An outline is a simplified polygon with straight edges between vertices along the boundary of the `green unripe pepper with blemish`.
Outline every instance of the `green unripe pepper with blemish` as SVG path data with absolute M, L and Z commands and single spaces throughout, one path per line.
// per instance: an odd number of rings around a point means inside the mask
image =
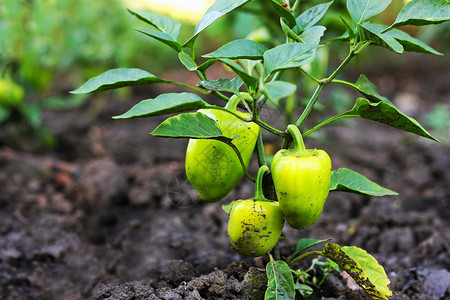
M 295 149 L 283 149 L 277 152 L 272 161 L 271 166 L 272 176 L 277 197 L 279 201 L 280 207 L 284 214 L 289 225 L 296 229 L 303 229 L 313 224 L 321 215 L 329 191 L 331 175 L 331 162 L 330 158 L 326 152 L 322 150 L 312 149 L 305 149 L 301 133 L 295 125 L 289 125 L 287 130 L 292 136 L 294 140 Z
M 240 253 L 249 256 L 254 257 L 263 255 L 269 252 L 277 243 L 281 235 L 284 224 L 284 216 L 279 206 L 278 202 L 266 199 L 263 195 L 262 190 L 262 178 L 265 172 L 269 170 L 265 165 L 259 169 L 258 176 L 256 180 L 255 197 L 247 200 L 239 200 L 234 202 L 230 212 L 228 226 L 228 237 L 233 247 Z
M 210 202 L 215 202 L 223 198 L 234 188 L 244 175 L 244 171 L 240 161 L 236 153 L 230 146 L 223 142 L 209 139 L 190 139 L 187 148 L 185 166 L 187 177 L 189 181 L 195 189 L 202 200 Z M 259 126 L 255 123 L 242 120 L 228 112 L 216 109 L 201 109 L 200 112 L 215 120 L 225 137 L 233 138 L 232 142 L 236 147 L 241 155 L 246 169 L 248 168 L 255 146 L 259 132 Z M 250 118 L 250 114 L 242 112 L 236 110 L 237 104 L 242 100 L 234 94 L 225 107 L 225 108 L 246 119 Z M 250 96 L 245 93 L 240 94 L 248 100 Z

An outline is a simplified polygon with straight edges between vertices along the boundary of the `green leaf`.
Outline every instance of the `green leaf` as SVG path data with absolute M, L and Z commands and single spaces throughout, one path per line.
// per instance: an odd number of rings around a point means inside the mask
M 399 54 L 403 53 L 404 49 L 402 45 L 393 37 L 386 33 L 381 33 L 378 27 L 374 24 L 367 23 L 365 24 L 361 24 L 360 27 L 362 30 L 362 34 L 365 40 L 373 42 L 376 45 L 384 47 L 395 52 Z
M 214 4 L 210 7 L 208 9 L 201 19 L 197 24 L 195 28 L 194 34 L 185 44 L 185 46 L 191 46 L 195 40 L 196 36 L 211 24 L 218 19 L 223 16 L 229 13 L 250 1 L 251 0 L 216 0 Z
M 229 139 L 223 136 L 223 133 L 215 121 L 201 112 L 196 112 L 194 113 L 185 113 L 169 118 L 160 124 L 151 134 L 154 136 L 176 138 L 185 138 L 208 139 L 214 138 Z
M 93 92 L 119 88 L 121 87 L 145 84 L 154 83 L 167 83 L 168 81 L 161 79 L 150 73 L 146 71 L 140 69 L 130 68 L 120 68 L 116 69 L 112 69 L 90 79 L 84 84 L 79 88 L 70 93 L 76 94 L 91 93 Z
M 400 42 L 406 51 L 419 52 L 428 53 L 438 55 L 443 55 L 443 54 L 437 51 L 423 42 L 411 36 L 405 32 L 397 29 L 393 29 L 389 31 L 386 34 L 391 36 L 395 38 L 398 42 Z
M 168 34 L 167 33 L 153 30 L 145 29 L 135 29 L 138 31 L 142 33 L 158 40 L 167 45 L 175 50 L 175 51 L 180 52 L 182 51 L 182 44 L 173 39 L 173 37 Z
M 286 20 L 285 18 L 280 18 L 280 24 L 282 28 L 283 31 L 287 37 L 297 42 L 304 43 L 304 41 L 295 33 L 293 29 L 292 29 L 287 25 Z
M 331 171 L 331 176 L 330 191 L 338 191 L 351 192 L 355 193 L 368 195 L 373 196 L 381 196 L 398 195 L 398 193 L 383 187 L 371 181 L 366 177 L 352 170 L 345 168 L 341 168 L 336 171 Z
M 268 279 L 268 286 L 265 295 L 265 300 L 291 300 L 295 298 L 295 292 L 294 281 L 292 273 L 289 267 L 286 262 L 282 261 L 274 261 L 272 257 L 266 267 L 266 272 Z
M 421 41 L 417 39 L 412 37 L 405 32 L 397 29 L 392 29 L 383 34 L 389 36 L 390 36 L 397 40 L 404 48 L 405 50 L 410 51 L 418 52 L 429 53 L 437 55 L 443 55 L 440 53 Z M 387 26 L 379 24 L 370 24 L 370 29 L 378 34 L 382 32 L 388 28 Z
M 286 19 L 287 23 L 291 28 L 295 26 L 296 25 L 296 21 L 294 17 L 291 12 L 289 12 L 286 8 L 281 5 L 281 1 L 273 0 L 270 1 L 270 2 L 280 17 Z
M 355 23 L 360 24 L 366 20 L 382 12 L 387 8 L 391 1 L 392 0 L 347 0 L 347 8 L 352 18 Z
M 283 81 L 272 81 L 265 84 L 266 89 L 263 89 L 264 94 L 265 94 L 269 101 L 268 103 L 275 107 L 279 107 L 279 100 L 288 97 L 294 93 L 298 87 L 294 84 L 289 82 Z
M 236 94 L 238 94 L 239 90 L 243 83 L 243 81 L 237 78 L 235 78 L 231 80 L 229 79 L 220 79 L 213 81 L 201 81 L 197 83 L 197 86 L 209 90 L 213 90 L 229 92 Z
M 198 66 L 194 60 L 191 56 L 184 52 L 180 52 L 178 55 L 180 62 L 185 66 L 187 70 L 192 71 L 194 71 L 198 69 Z
M 311 295 L 314 291 L 311 287 L 305 284 L 296 283 L 294 286 L 295 288 L 295 290 L 299 291 L 299 292 L 302 296 L 306 298 L 307 296 Z
M 314 51 L 319 45 L 315 45 L 300 43 L 289 43 L 287 44 L 283 44 L 269 50 L 264 53 L 264 57 L 265 69 L 266 78 L 274 72 L 279 70 L 292 68 L 299 67 L 312 61 L 314 57 L 315 51 Z
M 149 99 L 141 101 L 124 114 L 112 118 L 117 119 L 126 119 L 140 117 L 144 117 L 157 116 L 172 113 L 182 112 L 195 110 L 207 107 L 208 103 L 201 99 L 198 95 L 190 93 L 170 93 L 166 94 L 162 94 L 153 99 Z
M 377 87 L 371 82 L 368 79 L 364 74 L 363 75 L 362 73 L 355 84 L 345 81 L 337 81 L 351 87 L 356 90 L 358 91 L 371 101 L 376 103 L 382 101 L 384 101 L 394 106 L 386 97 L 382 96 L 379 95 Z
M 141 20 L 155 27 L 160 31 L 166 33 L 175 41 L 178 37 L 181 25 L 180 23 L 168 17 L 145 11 L 139 10 L 135 11 L 128 9 L 129 12 Z
M 321 240 L 308 238 L 304 238 L 300 239 L 296 246 L 296 248 L 295 252 L 298 253 L 314 246 L 327 241 L 331 240 L 330 238 Z
M 308 28 L 309 28 L 315 25 L 324 15 L 330 6 L 333 2 L 334 1 L 330 1 L 330 2 L 325 3 L 314 6 L 304 12 L 296 18 L 296 22 L 297 26 L 295 28 L 297 32 L 301 32 Z
M 422 136 L 433 140 L 438 141 L 438 140 L 429 134 L 417 121 L 401 112 L 395 107 L 383 101 L 376 103 L 370 103 L 370 101 L 364 98 L 358 98 L 354 106 L 351 110 L 339 115 L 339 117 L 359 117 L 374 121 Z
M 383 268 L 374 257 L 369 254 L 364 250 L 353 246 L 351 247 L 340 247 L 339 245 L 332 243 L 327 243 L 322 251 L 322 255 L 332 260 L 348 273 L 355 281 L 359 285 L 374 299 L 387 300 L 393 294 L 387 286 L 390 282 Z
M 258 79 L 254 77 L 249 74 L 239 65 L 233 61 L 229 59 L 225 58 L 221 58 L 218 60 L 225 64 L 229 67 L 240 77 L 247 87 L 249 91 L 250 92 L 254 91 L 258 82 Z
M 323 36 L 326 29 L 326 27 L 322 26 L 315 26 L 313 27 L 307 28 L 300 36 L 304 43 L 318 45 L 320 42 L 321 37 Z
M 414 25 L 418 26 L 432 24 L 436 24 L 444 22 L 450 20 L 450 2 L 447 0 L 412 0 L 404 6 L 398 15 L 394 23 L 391 27 L 397 27 L 403 25 Z
M 265 46 L 259 43 L 255 42 L 251 40 L 239 39 L 241 40 L 235 40 L 223 46 L 217 50 L 209 54 L 203 55 L 203 57 L 210 58 L 218 58 L 241 59 L 262 59 L 264 52 L 268 51 Z

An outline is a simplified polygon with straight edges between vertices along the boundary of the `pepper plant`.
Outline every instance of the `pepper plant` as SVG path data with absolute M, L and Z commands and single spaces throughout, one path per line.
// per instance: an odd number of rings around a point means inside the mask
M 151 134 L 158 137 L 190 139 L 186 155 L 186 171 L 188 178 L 201 199 L 211 202 L 219 201 L 231 191 L 244 175 L 250 180 L 255 181 L 247 170 L 253 152 L 256 152 L 260 168 L 256 182 L 256 193 L 253 199 L 236 201 L 223 208 L 230 213 L 228 231 L 230 241 L 237 251 L 250 256 L 257 256 L 267 254 L 280 238 L 283 218 L 292 227 L 299 230 L 310 226 L 319 218 L 329 192 L 342 191 L 375 196 L 397 195 L 397 193 L 374 183 L 363 175 L 346 168 L 331 171 L 331 159 L 324 150 L 306 149 L 302 139 L 337 120 L 345 118 L 361 118 L 381 123 L 436 141 L 417 121 L 403 113 L 385 97 L 379 95 L 377 88 L 364 74 L 354 83 L 337 78 L 354 57 L 362 55 L 368 46 L 384 47 L 398 54 L 410 51 L 441 55 L 438 51 L 398 28 L 405 25 L 420 26 L 441 23 L 450 19 L 450 3 L 446 0 L 412 0 L 402 8 L 394 22 L 389 25 L 378 24 L 372 19 L 387 8 L 391 0 L 346 0 L 347 12 L 333 11 L 333 1 L 312 5 L 312 1 L 248 0 L 216 0 L 196 26 L 192 36 L 184 43 L 178 39 L 180 24 L 170 18 L 145 11 L 129 11 L 152 28 L 137 29 L 138 31 L 165 44 L 177 52 L 180 63 L 200 78 L 196 86 L 164 79 L 144 70 L 132 68 L 113 69 L 90 79 L 73 93 L 89 93 L 128 86 L 157 83 L 174 84 L 193 91 L 189 92 L 162 94 L 153 99 L 143 100 L 121 115 L 113 117 L 119 119 L 177 114 L 164 120 Z M 389 281 L 384 270 L 373 257 L 364 250 L 353 246 L 342 247 L 327 240 L 304 239 L 299 241 L 293 254 L 284 259 L 270 254 L 267 266 L 268 286 L 265 299 L 293 299 L 297 289 L 303 296 L 312 293 L 308 284 L 321 281 L 308 279 L 308 272 L 295 269 L 295 263 L 304 258 L 313 255 L 326 257 L 329 261 L 321 264 L 327 274 L 338 266 L 347 272 L 373 299 L 386 299 L 392 294 L 388 287 Z M 207 27 L 223 16 L 240 9 L 257 14 L 267 24 L 266 33 L 271 35 L 265 42 L 248 39 L 233 40 L 209 54 L 195 48 L 196 40 Z M 344 85 L 360 93 L 352 108 L 308 127 L 305 122 L 320 99 L 324 89 L 335 85 Z M 264 151 L 262 130 L 283 140 L 283 147 L 274 157 L 271 166 L 271 180 L 263 180 L 263 176 L 269 172 L 269 164 Z M 321 66 L 321 57 L 317 53 L 335 44 L 348 54 L 332 72 L 322 74 L 332 66 Z M 280 110 L 288 121 L 286 128 L 277 128 L 263 119 L 261 112 L 265 106 Z M 327 28 L 319 24 L 325 15 L 340 13 L 341 34 L 332 38 L 325 35 Z M 208 79 L 206 72 L 213 64 L 223 64 L 235 73 L 235 78 Z M 296 98 L 299 80 L 315 86 L 305 106 L 301 104 Z M 201 95 L 212 95 L 224 101 L 224 106 L 209 104 Z M 310 247 L 325 243 L 322 251 L 311 251 Z M 320 66 L 322 73 L 313 67 Z

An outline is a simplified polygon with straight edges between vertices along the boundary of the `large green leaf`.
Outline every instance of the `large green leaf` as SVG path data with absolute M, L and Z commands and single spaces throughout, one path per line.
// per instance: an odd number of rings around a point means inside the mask
M 391 297 L 392 293 L 389 288 L 390 281 L 386 274 L 384 269 L 373 256 L 363 249 L 353 246 L 345 246 L 341 248 L 344 252 L 354 260 L 358 262 L 360 266 L 364 269 L 369 279 L 374 285 L 384 296 Z
M 322 251 L 322 255 L 332 260 L 336 263 L 352 277 L 358 285 L 360 285 L 373 299 L 388 300 L 388 297 L 392 296 L 392 293 L 388 287 L 390 282 L 382 266 L 377 262 L 375 258 L 362 249 L 353 246 L 351 247 L 340 247 L 339 245 L 332 243 L 327 243 Z
M 178 37 L 181 25 L 180 23 L 168 17 L 145 11 L 139 10 L 134 11 L 130 9 L 128 9 L 129 12 L 145 22 L 155 27 L 162 32 L 166 33 L 171 36 L 172 39 L 176 41 L 177 37 Z
M 341 168 L 336 171 L 332 171 L 331 174 L 330 191 L 341 191 L 350 192 L 368 195 L 375 196 L 379 196 L 398 195 L 398 193 L 383 187 L 371 181 L 366 177 L 352 170 L 345 168 Z
M 393 37 L 395 39 L 401 44 L 406 51 L 410 51 L 428 53 L 439 55 L 443 55 L 423 42 L 411 36 L 405 32 L 397 29 L 392 29 L 385 32 L 384 35 Z M 387 26 L 379 24 L 370 24 L 369 26 L 371 30 L 378 34 L 379 34 L 388 28 Z
M 308 44 L 302 43 L 289 43 L 287 44 L 283 44 L 269 50 L 264 53 L 264 57 L 265 69 L 266 78 L 274 72 L 279 70 L 292 68 L 299 67 L 312 61 L 314 57 L 315 52 L 314 50 L 319 46 L 317 45 Z
M 395 107 L 383 101 L 376 103 L 372 103 L 368 100 L 364 98 L 358 98 L 354 106 L 351 110 L 339 115 L 338 118 L 347 117 L 360 117 L 381 123 L 406 131 L 431 139 L 437 141 L 437 139 L 432 136 L 414 119 L 404 114 Z
M 285 261 L 276 261 L 272 258 L 266 266 L 266 272 L 268 279 L 268 286 L 265 295 L 265 300 L 293 300 L 295 297 L 294 279 L 291 270 Z
M 450 2 L 447 0 L 412 0 L 404 6 L 398 15 L 394 23 L 391 27 L 395 27 L 403 25 L 419 25 L 437 24 L 446 21 L 450 20 Z
M 101 74 L 88 80 L 87 82 L 77 89 L 70 93 L 77 94 L 89 93 L 93 92 L 129 86 L 153 83 L 167 83 L 168 81 L 161 79 L 150 73 L 146 71 L 140 69 L 132 68 L 120 68 L 116 69 L 112 69 Z
M 404 49 L 402 45 L 393 37 L 387 33 L 381 33 L 378 28 L 376 24 L 365 23 L 367 24 L 361 24 L 360 27 L 365 40 L 373 42 L 376 45 L 384 47 L 395 52 L 399 54 L 403 53 Z
M 330 1 L 330 2 L 325 3 L 314 6 L 304 12 L 296 18 L 296 22 L 297 26 L 296 25 L 295 29 L 297 32 L 301 32 L 308 28 L 309 28 L 315 25 L 324 15 L 330 6 L 333 2 L 334 1 Z
M 203 100 L 198 95 L 190 93 L 169 93 L 167 94 L 162 94 L 153 99 L 144 100 L 135 105 L 128 111 L 121 115 L 113 117 L 115 119 L 124 119 L 140 117 L 146 117 L 162 115 L 172 113 L 182 112 L 195 110 L 207 107 L 208 103 Z
M 194 34 L 185 44 L 185 46 L 191 46 L 195 39 L 197 35 L 219 18 L 229 13 L 250 1 L 251 0 L 216 0 L 214 4 L 210 7 L 208 9 L 201 19 L 197 24 L 195 28 Z
M 347 0 L 347 8 L 354 22 L 360 24 L 366 20 L 384 11 L 387 7 L 390 4 L 391 0 Z
M 160 124 L 151 134 L 154 136 L 162 137 L 179 138 L 211 139 L 213 138 L 222 139 L 229 139 L 223 136 L 223 133 L 215 121 L 201 112 L 197 112 L 193 113 L 185 113 L 169 118 Z
M 203 57 L 210 58 L 218 58 L 241 59 L 262 59 L 264 52 L 268 51 L 265 46 L 259 43 L 249 40 L 242 39 L 240 40 L 235 40 L 231 42 L 226 44 L 215 51 L 209 54 L 203 55 Z
M 138 31 L 142 33 L 158 40 L 172 48 L 177 52 L 181 52 L 182 48 L 182 44 L 173 39 L 174 38 L 167 33 L 154 30 L 144 29 L 135 29 Z
M 237 78 L 235 78 L 231 80 L 229 79 L 220 79 L 213 81 L 201 81 L 197 83 L 197 86 L 210 90 L 213 90 L 229 92 L 236 94 L 238 94 L 239 90 L 243 83 L 243 81 Z
M 229 59 L 225 58 L 219 58 L 219 62 L 220 61 L 232 69 L 242 80 L 245 84 L 249 90 L 249 92 L 250 92 L 254 91 L 258 82 L 258 79 L 247 73 L 240 65 Z

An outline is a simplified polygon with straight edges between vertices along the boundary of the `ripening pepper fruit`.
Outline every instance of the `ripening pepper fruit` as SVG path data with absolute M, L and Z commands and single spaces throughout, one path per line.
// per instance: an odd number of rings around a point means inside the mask
M 256 180 L 255 197 L 247 200 L 238 200 L 233 203 L 229 216 L 228 229 L 228 237 L 233 247 L 240 253 L 249 256 L 254 257 L 263 255 L 269 252 L 277 243 L 281 235 L 284 224 L 284 216 L 277 201 L 268 200 L 264 196 L 262 190 L 262 178 L 265 172 L 269 170 L 267 166 L 263 165 L 259 170 L 257 179 Z
M 236 152 L 228 145 L 220 141 L 207 139 L 190 139 L 187 147 L 185 165 L 187 177 L 189 181 L 195 189 L 202 200 L 210 202 L 215 202 L 223 198 L 234 188 L 244 175 L 244 171 Z M 256 123 L 244 121 L 233 115 L 225 111 L 214 109 L 201 109 L 199 111 L 216 121 L 224 136 L 233 138 L 232 142 L 241 154 L 245 168 L 248 168 L 255 146 L 259 132 L 259 127 Z M 236 110 L 237 104 L 242 100 L 234 94 L 225 107 L 225 108 L 246 119 L 250 118 L 250 114 L 242 112 Z M 249 95 L 245 93 L 241 93 L 243 97 L 248 99 Z
M 289 125 L 287 130 L 293 137 L 295 146 L 294 149 L 283 149 L 277 152 L 272 161 L 271 166 L 272 176 L 277 197 L 281 208 L 289 225 L 296 229 L 303 229 L 313 224 L 321 215 L 329 191 L 331 175 L 331 161 L 327 153 L 323 150 L 311 149 L 305 149 L 301 133 L 295 125 Z

